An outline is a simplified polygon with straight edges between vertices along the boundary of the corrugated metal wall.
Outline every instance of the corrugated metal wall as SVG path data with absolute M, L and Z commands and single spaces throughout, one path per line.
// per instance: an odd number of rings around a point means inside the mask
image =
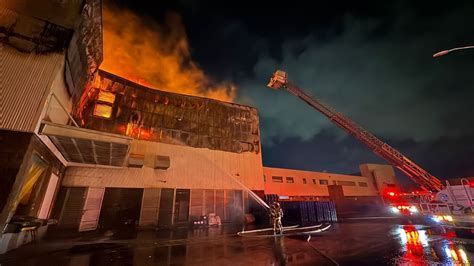
M 161 189 L 160 202 L 159 206 L 158 219 L 158 225 L 162 227 L 167 227 L 172 225 L 174 202 L 174 189 Z
M 216 196 L 215 200 L 216 204 L 216 208 L 215 213 L 222 219 L 224 219 L 225 215 L 225 211 L 224 207 L 225 203 L 224 190 L 216 190 Z
M 215 201 L 214 203 L 215 195 L 214 196 L 215 192 L 214 190 L 206 190 L 208 189 L 204 190 L 205 196 L 204 194 L 205 203 L 204 207 L 205 207 L 204 213 L 206 214 L 211 213 L 215 213 Z
M 5 44 L 0 44 L 0 129 L 4 129 L 27 132 L 33 132 L 38 122 L 48 94 L 54 79 L 60 74 L 62 75 L 62 69 L 64 58 L 64 54 L 54 53 L 40 55 L 33 53 L 23 53 Z
M 205 190 L 199 189 L 192 189 L 191 192 L 190 216 L 191 220 L 198 219 L 203 213 L 203 202 L 204 204 L 203 197 L 203 191 Z
M 60 188 L 66 191 L 65 199 L 63 205 L 59 219 L 58 226 L 60 228 L 64 228 L 77 229 L 82 215 L 83 206 L 85 198 L 86 188 Z

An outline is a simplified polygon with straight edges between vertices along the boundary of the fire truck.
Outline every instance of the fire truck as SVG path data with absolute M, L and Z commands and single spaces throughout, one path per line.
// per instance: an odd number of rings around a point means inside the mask
M 324 115 L 332 122 L 361 142 L 373 152 L 401 171 L 408 177 L 420 186 L 422 191 L 407 193 L 402 193 L 398 191 L 389 191 L 384 194 L 384 198 L 389 200 L 388 207 L 395 213 L 407 215 L 420 214 L 430 218 L 446 227 L 450 227 L 470 230 L 474 229 L 473 201 L 474 189 L 467 179 L 462 179 L 460 184 L 452 185 L 447 181 L 443 184 L 439 179 L 428 172 L 398 151 L 341 113 L 337 111 L 325 103 L 309 95 L 297 86 L 288 81 L 287 73 L 278 69 L 272 76 L 267 86 L 272 89 L 279 90 L 284 89 Z

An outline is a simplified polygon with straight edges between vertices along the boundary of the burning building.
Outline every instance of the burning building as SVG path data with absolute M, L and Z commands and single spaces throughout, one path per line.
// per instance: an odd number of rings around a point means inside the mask
M 29 1 L 7 1 L 0 3 L 0 63 L 3 67 L 0 73 L 0 157 L 2 161 L 0 169 L 0 225 L 2 229 L 0 253 L 5 252 L 44 234 L 48 228 L 82 231 L 112 228 L 120 218 L 135 221 L 142 227 L 154 226 L 165 227 L 187 224 L 205 214 L 216 213 L 225 222 L 242 221 L 245 213 L 254 211 L 254 195 L 276 194 L 291 200 L 333 200 L 342 206 L 351 197 L 377 198 L 383 182 L 393 185 L 394 173 L 374 166 L 361 167 L 362 177 L 339 176 L 326 173 L 305 172 L 285 169 L 263 168 L 262 161 L 258 111 L 252 107 L 211 99 L 230 99 L 225 90 L 213 89 L 202 97 L 174 93 L 145 86 L 103 70 L 98 70 L 103 58 L 102 42 L 101 1 L 93 0 L 60 3 L 51 0 Z M 210 86 L 209 80 L 202 78 L 203 73 L 193 69 L 200 86 Z
M 70 163 L 65 175 L 59 197 L 60 205 L 69 206 L 84 198 L 96 197 L 95 216 L 81 221 L 76 217 L 77 225 L 67 222 L 73 215 L 80 216 L 83 211 L 69 208 L 59 216 L 58 227 L 78 227 L 82 230 L 95 229 L 102 209 L 107 209 L 117 204 L 126 208 L 134 208 L 135 218 L 142 226 L 154 225 L 167 226 L 178 223 L 186 223 L 208 213 L 216 213 L 225 221 L 241 218 L 248 207 L 248 195 L 240 183 L 251 189 L 263 192 L 262 167 L 257 109 L 246 106 L 209 99 L 160 91 L 148 88 L 100 70 L 85 91 L 75 112 L 75 120 L 85 129 L 103 133 L 118 135 L 131 140 L 129 146 L 109 148 L 87 143 L 82 143 L 50 133 L 55 130 L 52 124 L 46 124 L 44 130 Z M 95 165 L 108 165 L 99 168 Z
M 60 2 L 47 0 L 35 1 L 13 1 L 7 0 L 0 3 L 0 64 L 2 70 L 0 74 L 0 155 L 1 159 L 0 176 L 0 225 L 2 229 L 0 248 L 1 253 L 42 236 L 46 231 L 52 208 L 67 165 L 66 161 L 48 138 L 40 133 L 41 121 L 47 118 L 65 124 L 70 120 L 67 110 L 71 110 L 72 102 L 80 97 L 90 75 L 95 72 L 102 59 L 101 5 L 100 1 L 91 0 L 70 2 Z
M 180 145 L 239 153 L 248 152 L 260 153 L 260 146 L 258 116 L 256 109 L 246 106 L 209 99 L 161 91 L 142 86 L 107 72 L 99 70 L 92 83 L 87 88 L 80 102 L 76 115 L 77 120 L 81 122 L 81 127 L 106 132 L 129 136 L 136 139 Z
M 102 227 L 108 227 L 107 220 L 115 214 L 106 212 L 114 207 L 129 209 L 133 219 L 137 219 L 141 226 L 185 223 L 206 213 L 216 213 L 225 221 L 240 219 L 248 207 L 248 196 L 242 185 L 263 193 L 262 169 L 258 115 L 254 108 L 210 99 L 183 95 L 151 89 L 98 69 L 103 57 L 102 52 L 101 2 L 93 0 L 62 4 L 60 13 L 55 1 L 3 1 L 1 7 L 0 29 L 2 36 L 0 53 L 4 69 L 1 79 L 1 118 L 2 191 L 0 199 L 2 238 L 2 252 L 32 240 L 32 235 L 24 229 L 26 224 L 41 236 L 47 227 L 47 219 L 54 218 L 57 222 L 56 228 L 71 228 L 81 231 L 96 229 L 100 219 Z

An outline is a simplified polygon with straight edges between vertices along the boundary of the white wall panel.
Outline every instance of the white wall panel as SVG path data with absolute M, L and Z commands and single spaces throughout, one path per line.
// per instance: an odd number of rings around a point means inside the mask
M 135 140 L 132 144 L 132 153 L 146 154 L 145 167 L 141 168 L 108 169 L 100 168 L 68 167 L 62 186 L 114 187 L 147 188 L 182 188 L 205 189 L 242 189 L 230 176 L 239 173 L 238 180 L 253 190 L 264 190 L 264 185 L 262 177 L 263 173 L 261 154 L 249 153 L 235 153 L 212 150 L 204 148 L 197 148 L 153 142 Z M 171 164 L 167 170 L 157 170 L 150 168 L 147 162 L 155 155 L 170 156 Z

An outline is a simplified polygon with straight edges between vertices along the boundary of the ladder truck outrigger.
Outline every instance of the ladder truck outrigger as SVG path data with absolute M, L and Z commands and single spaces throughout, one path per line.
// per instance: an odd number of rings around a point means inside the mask
M 474 190 L 466 179 L 461 179 L 461 185 L 450 185 L 447 180 L 444 186 L 439 179 L 431 174 L 386 143 L 382 141 L 368 131 L 328 105 L 315 98 L 310 96 L 296 85 L 288 81 L 287 73 L 278 69 L 272 76 L 267 86 L 275 90 L 285 89 L 290 93 L 297 97 L 324 115 L 331 121 L 364 144 L 373 152 L 401 171 L 421 187 L 425 193 L 421 193 L 417 198 L 417 206 L 390 206 L 393 210 L 399 212 L 395 208 L 406 210 L 406 213 L 417 212 L 431 217 L 436 221 L 446 226 L 455 228 L 474 229 L 473 200 Z M 398 204 L 406 205 L 401 197 L 398 202 Z

